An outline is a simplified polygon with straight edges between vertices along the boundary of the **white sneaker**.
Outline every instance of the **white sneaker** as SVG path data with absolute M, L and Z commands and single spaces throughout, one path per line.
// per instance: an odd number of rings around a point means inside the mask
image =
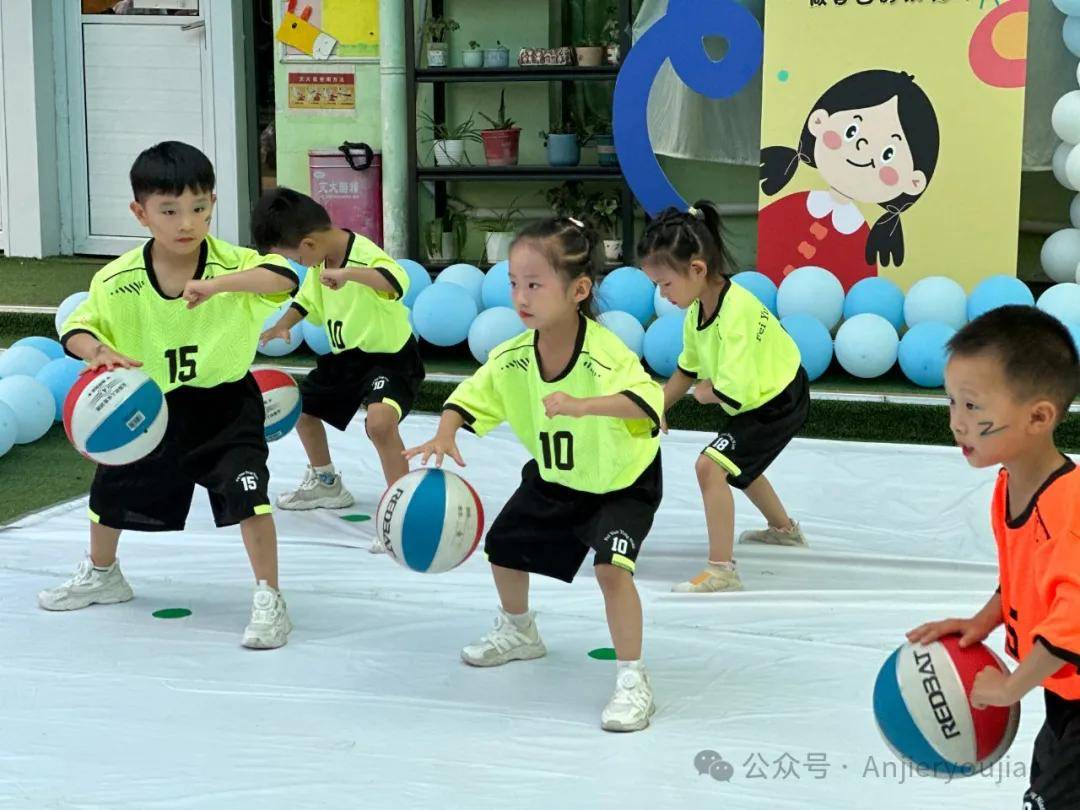
M 343 487 L 341 474 L 335 474 L 330 482 L 325 481 L 326 476 L 320 475 L 309 465 L 306 471 L 304 479 L 295 491 L 280 495 L 277 500 L 278 507 L 287 510 L 308 510 L 321 508 L 338 509 L 353 505 L 355 499 L 350 492 Z
M 495 620 L 494 629 L 474 644 L 464 647 L 461 651 L 462 660 L 469 665 L 480 667 L 498 666 L 516 660 L 527 660 L 539 658 L 546 654 L 546 649 L 539 635 L 532 612 L 529 613 L 529 624 L 524 628 L 518 628 L 508 614 L 501 608 Z
M 800 526 L 796 521 L 792 526 L 786 530 L 770 526 L 763 530 L 744 531 L 739 535 L 738 543 L 755 543 L 794 547 L 807 547 L 807 543 Z
M 254 594 L 251 618 L 243 637 L 243 646 L 252 649 L 272 649 L 284 646 L 293 627 L 287 614 L 285 600 L 278 591 L 268 586 L 265 581 L 260 581 Z
M 602 728 L 607 731 L 628 732 L 641 730 L 647 727 L 655 710 L 650 680 L 643 666 L 637 669 L 626 668 L 618 674 L 615 692 L 602 713 L 601 722 Z
M 695 577 L 685 582 L 679 583 L 672 587 L 672 592 L 679 593 L 708 593 L 744 590 L 738 573 L 734 570 L 729 571 L 710 567 L 705 569 Z
M 94 604 L 110 604 L 130 601 L 134 595 L 132 589 L 123 576 L 117 560 L 105 570 L 96 569 L 89 558 L 80 563 L 74 575 L 60 586 L 39 592 L 38 601 L 40 608 L 52 611 L 61 611 L 82 609 Z

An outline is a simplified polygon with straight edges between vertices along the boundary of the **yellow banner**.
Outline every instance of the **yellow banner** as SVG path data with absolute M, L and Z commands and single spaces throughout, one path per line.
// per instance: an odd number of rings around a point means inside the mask
M 906 289 L 922 277 L 945 274 L 969 289 L 988 275 L 1016 273 L 1028 10 L 1026 0 L 852 0 L 772 0 L 766 14 L 758 269 L 778 282 L 795 269 L 812 264 L 834 272 L 846 289 L 862 278 L 882 274 Z

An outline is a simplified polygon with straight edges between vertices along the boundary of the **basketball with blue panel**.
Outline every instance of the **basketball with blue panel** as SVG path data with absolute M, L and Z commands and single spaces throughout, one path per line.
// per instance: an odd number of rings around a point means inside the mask
M 276 441 L 290 432 L 295 426 L 301 414 L 301 395 L 298 387 L 292 376 L 280 370 L 265 368 L 253 370 L 252 374 L 257 383 L 262 394 L 265 412 L 264 435 L 268 442 Z
M 1019 703 L 1009 707 L 972 708 L 969 697 L 977 674 L 987 667 L 995 667 L 1007 674 L 1009 670 L 999 657 L 982 643 L 960 648 L 958 636 L 946 636 L 928 645 L 905 644 L 892 653 L 879 672 L 874 688 L 873 705 L 878 727 L 891 749 L 900 757 L 917 767 L 921 766 L 937 777 L 969 776 L 989 767 L 1005 754 L 1016 735 L 1020 712 Z
M 63 418 L 66 434 L 76 450 L 99 464 L 110 466 L 129 464 L 144 458 L 156 449 L 164 436 L 168 419 L 167 403 L 159 386 L 142 371 L 132 368 L 117 368 L 112 370 L 103 369 L 80 376 L 70 390 L 65 400 Z
M 376 511 L 375 530 L 391 557 L 403 566 L 422 573 L 442 573 L 461 565 L 476 549 L 483 531 L 483 510 L 479 497 L 469 484 L 456 474 L 436 468 L 424 468 L 410 472 L 391 485 L 384 494 Z

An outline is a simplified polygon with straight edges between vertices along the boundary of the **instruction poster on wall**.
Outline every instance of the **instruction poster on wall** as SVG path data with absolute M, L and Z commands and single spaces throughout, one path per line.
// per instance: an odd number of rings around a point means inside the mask
M 288 107 L 292 109 L 313 110 L 355 110 L 356 101 L 355 90 L 355 74 L 351 72 L 320 72 L 316 73 L 290 72 L 288 76 Z
M 291 4 L 294 8 L 293 14 L 303 19 L 299 26 L 325 35 L 335 43 L 328 57 L 318 56 L 332 61 L 355 61 L 377 59 L 379 55 L 379 25 L 378 0 L 291 0 L 280 0 L 279 20 L 285 17 Z M 312 57 L 311 52 L 306 53 L 279 36 L 282 47 L 282 61 L 309 61 Z

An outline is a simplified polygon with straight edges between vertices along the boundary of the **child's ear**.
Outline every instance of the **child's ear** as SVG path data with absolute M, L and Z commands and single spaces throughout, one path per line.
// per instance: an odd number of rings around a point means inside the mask
M 708 267 L 705 262 L 699 259 L 692 259 L 689 266 L 692 274 L 696 276 L 708 276 Z
M 145 227 L 149 226 L 146 215 L 146 211 L 142 204 L 137 201 L 132 201 L 129 206 L 129 208 L 140 224 Z
M 910 186 L 907 193 L 913 196 L 920 196 L 926 188 L 927 182 L 925 173 L 919 170 L 914 170 L 911 177 Z
M 1059 421 L 1059 407 L 1048 400 L 1038 400 L 1032 406 L 1028 418 L 1028 424 L 1029 432 L 1038 435 L 1045 433 L 1053 433 Z
M 579 277 L 575 283 L 574 299 L 579 304 L 588 298 L 593 288 L 593 284 L 592 280 L 586 277 Z
M 812 135 L 816 138 L 821 136 L 825 129 L 830 115 L 825 109 L 819 109 L 812 112 L 808 119 L 807 125 Z

